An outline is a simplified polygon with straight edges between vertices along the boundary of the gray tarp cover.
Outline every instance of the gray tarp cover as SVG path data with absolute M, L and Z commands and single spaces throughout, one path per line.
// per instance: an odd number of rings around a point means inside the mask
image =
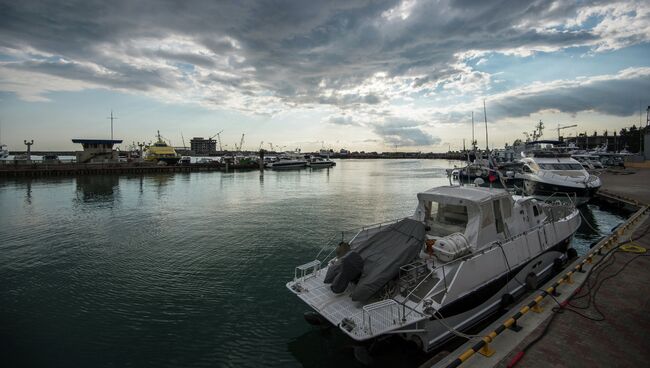
M 390 280 L 399 274 L 400 267 L 411 262 L 419 253 L 424 242 L 425 228 L 422 223 L 411 219 L 404 219 L 379 232 L 358 246 L 354 251 L 360 254 L 364 261 L 362 275 L 351 296 L 354 301 L 365 301 L 382 288 Z

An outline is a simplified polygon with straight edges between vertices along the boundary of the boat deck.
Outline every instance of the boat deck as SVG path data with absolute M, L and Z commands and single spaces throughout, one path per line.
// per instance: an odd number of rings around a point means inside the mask
M 293 282 L 288 283 L 287 287 L 306 303 L 313 308 L 334 325 L 345 325 L 349 327 L 341 329 L 355 340 L 365 340 L 382 334 L 386 332 L 410 325 L 423 319 L 423 315 L 407 307 L 406 308 L 392 299 L 388 299 L 366 304 L 353 301 L 350 296 L 353 289 L 352 283 L 344 293 L 336 294 L 330 290 L 330 284 L 323 284 L 325 270 L 319 270 L 315 275 L 300 281 L 301 291 L 297 292 L 291 288 Z

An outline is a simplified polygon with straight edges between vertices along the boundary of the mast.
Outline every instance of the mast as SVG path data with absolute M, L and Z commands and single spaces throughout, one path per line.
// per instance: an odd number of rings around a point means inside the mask
M 113 121 L 118 119 L 118 118 L 113 116 L 113 112 L 111 108 L 111 112 L 110 117 L 107 118 L 110 119 L 111 123 L 111 140 L 113 140 Z
M 485 99 L 483 100 L 484 110 L 485 129 L 486 143 L 486 151 L 489 151 L 488 136 L 487 118 L 486 111 Z
M 475 139 L 474 132 L 474 114 L 472 110 L 471 114 L 472 124 L 472 150 L 475 151 L 476 149 Z

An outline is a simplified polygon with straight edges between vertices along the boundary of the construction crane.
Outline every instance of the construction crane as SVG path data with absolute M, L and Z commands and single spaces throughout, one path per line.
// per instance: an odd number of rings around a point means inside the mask
M 560 124 L 559 123 L 557 128 L 558 136 L 558 140 L 560 140 L 560 132 L 561 130 L 571 128 L 576 127 L 579 125 L 575 124 L 567 126 L 560 126 Z
M 183 144 L 183 149 L 185 150 L 187 149 L 187 145 L 186 147 L 183 134 L 181 131 L 181 135 Z
M 221 143 L 220 134 L 224 131 L 222 130 L 220 131 L 214 135 L 208 138 L 209 141 L 213 139 L 216 135 L 217 139 L 217 143 L 219 144 L 219 150 L 222 151 L 223 151 L 222 146 L 221 148 Z
M 245 134 L 243 132 L 242 134 L 239 146 L 239 150 L 242 151 L 243 149 L 244 138 Z
M 222 139 L 221 141 L 220 135 L 223 131 L 222 129 L 221 131 L 216 134 L 216 135 L 218 139 L 219 148 L 221 152 L 223 152 L 222 143 Z

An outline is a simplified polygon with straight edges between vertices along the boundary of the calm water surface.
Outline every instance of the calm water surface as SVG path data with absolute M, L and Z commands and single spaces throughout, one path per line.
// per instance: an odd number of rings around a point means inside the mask
M 356 365 L 349 342 L 336 331 L 321 331 L 306 324 L 301 314 L 308 309 L 284 287 L 296 265 L 312 260 L 321 245 L 338 231 L 410 215 L 416 206 L 416 192 L 448 183 L 444 169 L 456 163 L 443 160 L 343 160 L 331 169 L 273 172 L 201 173 L 143 176 L 97 176 L 28 180 L 0 180 L 0 350 L 8 366 L 52 367 L 197 366 L 309 366 L 316 367 Z M 604 232 L 622 221 L 622 216 L 591 205 L 582 212 L 594 228 Z M 573 243 L 582 252 L 599 236 L 584 224 Z M 398 360 L 406 347 L 397 346 L 390 354 Z

